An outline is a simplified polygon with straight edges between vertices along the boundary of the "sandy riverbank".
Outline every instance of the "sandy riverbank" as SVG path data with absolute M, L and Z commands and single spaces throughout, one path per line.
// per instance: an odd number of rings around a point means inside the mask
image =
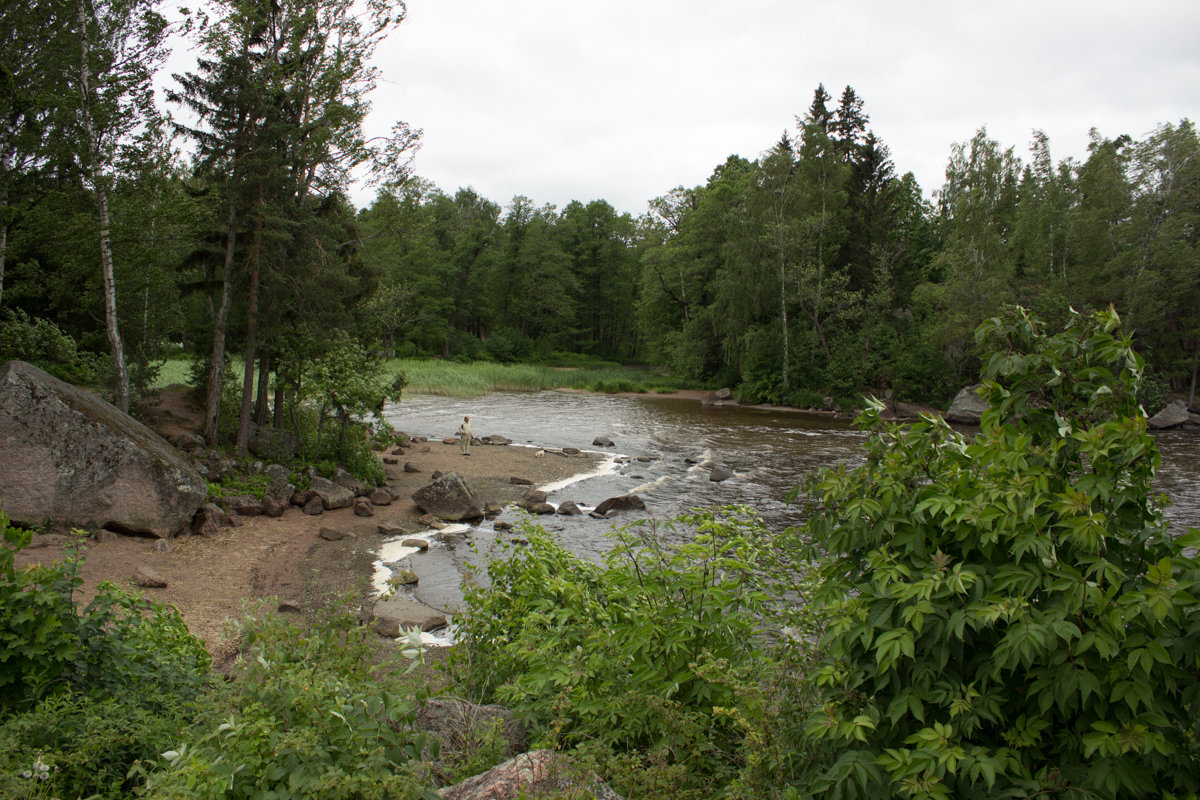
M 507 504 L 519 498 L 529 488 L 511 483 L 514 476 L 543 486 L 594 470 L 597 462 L 596 456 L 549 454 L 536 458 L 534 448 L 513 446 L 474 446 L 469 457 L 460 455 L 458 445 L 438 441 L 412 445 L 396 465 L 385 465 L 389 489 L 398 500 L 387 506 L 376 506 L 374 517 L 357 517 L 347 508 L 309 517 L 293 506 L 281 518 L 249 517 L 236 527 L 222 527 L 214 536 L 173 539 L 167 547 L 151 538 L 106 535 L 103 541 L 86 540 L 78 600 L 86 602 L 104 580 L 127 586 L 140 566 L 149 567 L 164 579 L 166 587 L 142 590 L 150 597 L 178 608 L 191 631 L 203 639 L 218 659 L 233 647 L 224 630 L 226 620 L 240 617 L 245 600 L 274 597 L 292 601 L 306 614 L 339 595 L 367 593 L 376 551 L 384 538 L 377 531 L 381 522 L 397 523 L 413 533 L 423 529 L 420 510 L 411 499 L 412 493 L 430 481 L 433 472 L 459 471 L 484 502 Z M 36 536 L 34 547 L 18 554 L 18 564 L 47 563 L 63 556 L 60 546 L 39 547 Z M 353 535 L 339 541 L 327 541 L 318 535 L 322 527 L 341 529 Z M 167 417 L 173 428 L 189 427 L 178 409 Z M 405 472 L 405 461 L 419 471 Z

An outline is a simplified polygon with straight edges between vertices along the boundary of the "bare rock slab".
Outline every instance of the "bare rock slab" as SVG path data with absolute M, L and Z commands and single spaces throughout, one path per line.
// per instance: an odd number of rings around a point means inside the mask
M 0 367 L 0 504 L 12 520 L 37 524 L 48 517 L 71 526 L 89 529 L 107 528 L 168 538 L 190 523 L 197 509 L 206 498 L 207 484 L 181 453 L 146 426 L 86 390 L 72 386 L 25 362 L 11 361 Z
M 372 627 L 379 635 L 393 638 L 402 635 L 402 630 L 407 630 L 415 627 L 422 631 L 429 631 L 446 625 L 447 621 L 444 615 L 406 597 L 394 596 L 381 600 L 376 603 L 372 612 Z
M 567 757 L 548 750 L 538 750 L 521 754 L 483 773 L 437 791 L 442 800 L 516 800 L 522 798 L 572 796 L 582 790 L 582 796 L 594 797 L 598 800 L 621 800 L 619 795 L 596 777 L 588 774 Z

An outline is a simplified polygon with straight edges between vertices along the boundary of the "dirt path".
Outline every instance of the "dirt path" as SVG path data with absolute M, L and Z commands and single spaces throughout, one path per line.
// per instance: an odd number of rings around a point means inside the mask
M 596 460 L 590 456 L 550 454 L 538 458 L 532 448 L 512 446 L 474 446 L 469 457 L 460 455 L 458 445 L 438 442 L 411 445 L 396 465 L 385 465 L 390 492 L 399 499 L 387 506 L 376 506 L 374 517 L 356 517 L 348 508 L 310 517 L 292 506 L 279 518 L 249 517 L 236 527 L 223 527 L 212 537 L 193 536 L 166 541 L 109 534 L 83 541 L 82 585 L 76 599 L 87 602 L 103 580 L 127 586 L 140 567 L 148 567 L 164 579 L 166 587 L 141 590 L 150 597 L 178 608 L 193 633 L 202 638 L 218 661 L 235 646 L 224 630 L 226 621 L 240 616 L 245 601 L 270 597 L 293 601 L 306 614 L 339 595 L 366 592 L 376 548 L 383 540 L 377 530 L 381 522 L 398 523 L 413 533 L 422 529 L 421 512 L 411 499 L 412 493 L 430 481 L 433 472 L 458 471 L 483 500 L 505 504 L 519 498 L 529 487 L 512 484 L 511 477 L 525 478 L 538 486 L 592 470 Z M 167 436 L 194 428 L 193 411 L 173 395 L 147 416 L 151 423 Z M 63 556 L 63 546 L 43 546 L 36 535 L 33 547 L 18 554 L 18 564 L 45 563 Z M 326 541 L 318 535 L 322 527 L 337 528 L 353 535 L 339 541 Z M 419 472 L 405 472 L 406 461 Z

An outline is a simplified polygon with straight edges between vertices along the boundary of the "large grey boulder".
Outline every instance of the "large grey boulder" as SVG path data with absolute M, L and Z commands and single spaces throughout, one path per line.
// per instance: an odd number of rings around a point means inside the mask
M 0 367 L 0 508 L 13 520 L 36 524 L 48 519 L 73 526 L 93 529 L 104 528 L 169 537 L 188 525 L 207 494 L 206 482 L 182 455 L 152 430 L 90 392 L 68 384 L 25 362 L 11 361 Z
M 1182 399 L 1173 401 L 1153 416 L 1147 420 L 1147 426 L 1154 430 L 1163 430 L 1181 426 L 1189 423 L 1190 417 L 1186 403 Z
M 352 491 L 321 476 L 310 473 L 310 483 L 309 490 L 319 496 L 324 510 L 330 510 L 342 508 L 348 508 L 352 505 L 355 495 Z
M 979 396 L 978 391 L 981 385 L 977 384 L 963 388 L 958 392 L 951 404 L 944 417 L 948 422 L 959 424 L 974 425 L 980 424 L 982 414 L 989 408 L 988 404 Z
M 413 493 L 412 498 L 417 505 L 427 513 L 444 520 L 457 521 L 483 518 L 483 504 L 473 490 L 456 471 L 451 471 Z
M 381 636 L 394 638 L 402 635 L 404 631 L 415 627 L 422 631 L 428 631 L 445 626 L 447 621 L 444 615 L 407 597 L 401 596 L 393 596 L 378 601 L 373 608 L 371 614 L 371 627 Z
M 620 796 L 597 777 L 576 764 L 568 757 L 549 750 L 538 750 L 521 754 L 483 773 L 467 779 L 455 785 L 438 790 L 438 795 L 444 800 L 517 800 L 521 798 L 552 797 L 591 797 L 597 800 L 620 800 Z

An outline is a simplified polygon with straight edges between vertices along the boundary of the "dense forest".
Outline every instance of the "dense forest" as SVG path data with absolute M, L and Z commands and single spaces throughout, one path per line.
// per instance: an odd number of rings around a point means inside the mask
M 561 353 L 662 366 L 701 386 L 733 385 L 742 399 L 807 405 L 824 394 L 850 399 L 865 390 L 937 403 L 978 372 L 978 357 L 969 332 L 1008 304 L 1019 303 L 1058 323 L 1070 309 L 1117 307 L 1150 363 L 1151 389 L 1194 392 L 1200 344 L 1200 141 L 1190 120 L 1162 124 L 1142 140 L 1093 131 L 1087 159 L 1054 161 L 1047 137 L 1034 130 L 1027 158 L 980 130 L 949 152 L 945 182 L 931 194 L 898 168 L 870 126 L 865 103 L 850 86 L 836 100 L 819 85 L 808 109 L 754 160 L 731 154 L 702 186 L 670 189 L 636 219 L 599 198 L 556 208 L 519 195 L 503 205 L 468 188 L 437 188 L 411 170 L 421 132 L 398 121 L 386 141 L 368 140 L 363 133 L 377 44 L 403 19 L 403 6 L 382 0 L 272 3 L 226 0 L 169 24 L 150 0 L 57 1 L 5 7 L 0 89 L 0 314 L 9 324 L 56 326 L 86 353 L 105 354 L 101 367 L 121 407 L 148 383 L 160 358 L 181 351 L 196 357 L 211 400 L 232 381 L 250 388 L 256 375 L 274 375 L 278 402 L 302 365 L 346 344 L 375 354 L 543 362 Z M 166 59 L 168 42 L 183 42 L 201 54 L 193 70 L 167 79 L 165 97 L 154 97 L 153 78 Z M 347 197 L 352 178 L 364 174 L 379 188 L 369 208 L 356 209 Z M 226 352 L 243 356 L 244 375 L 227 375 Z

